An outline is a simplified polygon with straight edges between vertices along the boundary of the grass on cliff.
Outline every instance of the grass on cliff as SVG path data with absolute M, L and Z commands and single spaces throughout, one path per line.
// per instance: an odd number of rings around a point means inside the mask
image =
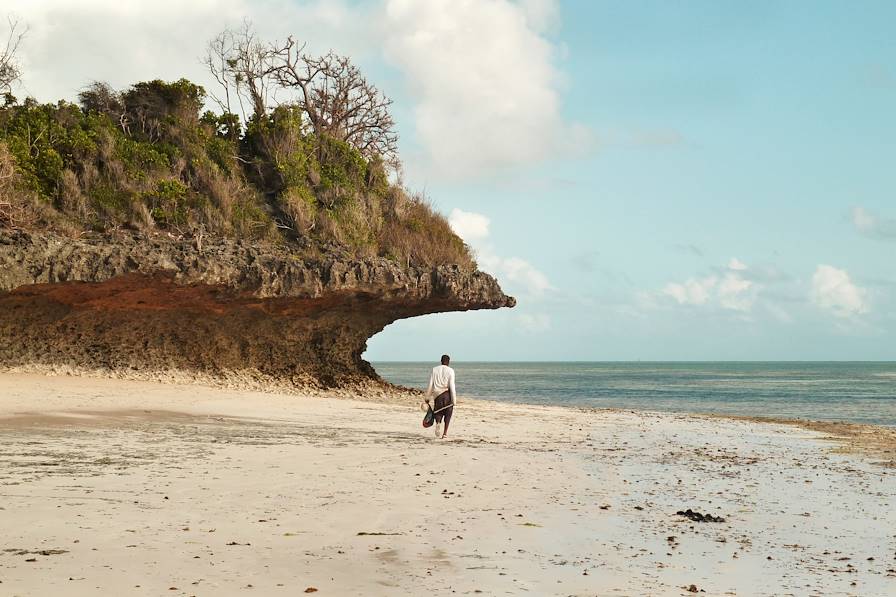
M 380 159 L 365 160 L 355 148 L 335 138 L 319 138 L 308 132 L 296 110 L 282 105 L 263 117 L 243 124 L 236 115 L 201 112 L 206 92 L 201 87 L 183 79 L 172 83 L 157 81 L 139 83 L 119 94 L 103 84 L 95 84 L 80 94 L 80 105 L 64 102 L 43 105 L 29 99 L 21 103 L 10 97 L 0 111 L 0 226 L 49 230 L 72 235 L 87 231 L 107 232 L 124 229 L 194 238 L 199 235 L 237 238 L 283 246 L 302 256 L 325 252 L 357 257 L 383 256 L 404 265 L 432 266 L 447 264 L 475 267 L 467 246 L 452 232 L 445 218 L 424 201 L 390 180 Z

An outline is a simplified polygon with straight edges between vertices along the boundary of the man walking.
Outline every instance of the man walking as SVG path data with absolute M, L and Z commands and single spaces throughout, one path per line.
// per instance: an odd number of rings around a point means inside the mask
M 442 355 L 440 365 L 433 368 L 426 394 L 427 400 L 431 395 L 436 395 L 434 406 L 435 420 L 434 431 L 436 437 L 446 438 L 448 429 L 456 401 L 455 378 L 455 372 L 449 365 L 451 358 L 447 355 Z M 444 432 L 439 431 L 444 418 Z

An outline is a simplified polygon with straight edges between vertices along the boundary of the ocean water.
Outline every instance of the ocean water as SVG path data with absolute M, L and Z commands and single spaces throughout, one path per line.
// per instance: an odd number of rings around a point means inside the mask
M 699 413 L 709 413 L 857 422 L 896 427 L 896 362 L 603 362 L 597 363 L 575 362 L 451 362 L 457 373 L 458 395 L 522 403 L 603 407 Z M 383 378 L 395 384 L 425 389 L 433 363 L 375 362 L 374 367 Z

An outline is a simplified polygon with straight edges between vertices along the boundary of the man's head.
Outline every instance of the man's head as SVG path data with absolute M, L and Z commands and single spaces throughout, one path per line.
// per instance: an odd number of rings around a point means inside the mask
M 450 364 L 450 359 L 449 355 L 442 355 L 441 358 L 441 364 L 446 366 Z

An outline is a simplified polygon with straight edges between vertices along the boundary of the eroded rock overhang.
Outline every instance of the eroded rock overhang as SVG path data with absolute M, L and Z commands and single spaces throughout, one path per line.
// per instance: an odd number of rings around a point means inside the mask
M 126 234 L 71 238 L 53 235 L 0 230 L 0 359 L 5 367 L 49 366 L 113 372 L 125 376 L 147 372 L 184 371 L 225 378 L 235 372 L 252 372 L 287 385 L 332 387 L 377 377 L 362 357 L 368 339 L 395 320 L 432 313 L 512 307 L 516 301 L 504 294 L 495 279 L 485 273 L 448 266 L 427 269 L 403 267 L 384 259 L 354 261 L 331 257 L 304 260 L 280 249 L 227 240 L 199 243 Z

